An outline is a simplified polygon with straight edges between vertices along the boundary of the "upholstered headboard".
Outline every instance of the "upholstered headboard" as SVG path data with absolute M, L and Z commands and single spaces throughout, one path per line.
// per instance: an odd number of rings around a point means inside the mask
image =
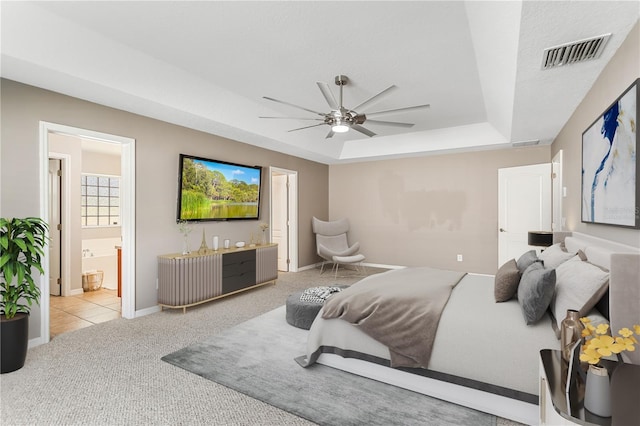
M 564 241 L 565 246 L 569 252 L 583 251 L 587 257 L 588 261 L 606 269 L 610 270 L 609 285 L 609 316 L 611 329 L 615 332 L 624 327 L 630 327 L 635 324 L 640 324 L 640 249 L 584 234 L 563 232 L 554 234 L 554 242 Z M 640 347 L 635 352 L 624 351 L 623 356 L 627 362 L 640 365 Z

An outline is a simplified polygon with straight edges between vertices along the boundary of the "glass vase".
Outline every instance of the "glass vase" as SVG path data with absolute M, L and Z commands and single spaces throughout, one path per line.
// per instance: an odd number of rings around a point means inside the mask
M 185 255 L 189 254 L 190 252 L 189 250 L 188 235 L 184 235 L 183 242 L 183 247 L 182 254 Z
M 579 319 L 579 312 L 575 310 L 569 309 L 566 314 L 566 316 L 561 323 L 561 343 L 562 357 L 565 361 L 569 361 L 572 356 L 572 349 L 576 342 L 582 338 L 582 330 L 585 328 Z
M 601 417 L 611 417 L 611 412 L 610 382 L 607 368 L 596 365 L 590 365 L 587 374 L 584 398 L 584 408 L 590 412 Z

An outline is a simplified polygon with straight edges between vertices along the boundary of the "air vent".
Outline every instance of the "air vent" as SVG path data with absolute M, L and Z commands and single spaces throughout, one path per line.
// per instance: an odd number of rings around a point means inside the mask
M 603 35 L 591 38 L 568 43 L 561 45 L 545 49 L 543 53 L 542 69 L 548 69 L 598 58 L 601 54 L 611 34 L 609 33 Z
M 513 147 L 518 147 L 527 146 L 538 145 L 540 142 L 539 138 L 535 140 L 530 140 L 514 142 L 512 144 Z

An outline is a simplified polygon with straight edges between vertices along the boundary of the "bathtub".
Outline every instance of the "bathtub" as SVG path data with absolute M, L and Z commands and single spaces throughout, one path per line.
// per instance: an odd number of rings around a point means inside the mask
M 104 273 L 102 288 L 117 290 L 117 251 L 115 248 L 116 245 L 121 245 L 121 238 L 103 238 L 99 239 L 90 239 L 82 240 L 82 273 L 98 270 L 102 270 Z

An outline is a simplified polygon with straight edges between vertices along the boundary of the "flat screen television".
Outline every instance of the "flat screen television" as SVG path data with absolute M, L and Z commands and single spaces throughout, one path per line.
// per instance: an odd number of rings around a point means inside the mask
M 259 216 L 261 181 L 261 167 L 244 165 L 193 156 L 180 153 L 177 221 L 216 221 L 239 220 L 257 220 Z

